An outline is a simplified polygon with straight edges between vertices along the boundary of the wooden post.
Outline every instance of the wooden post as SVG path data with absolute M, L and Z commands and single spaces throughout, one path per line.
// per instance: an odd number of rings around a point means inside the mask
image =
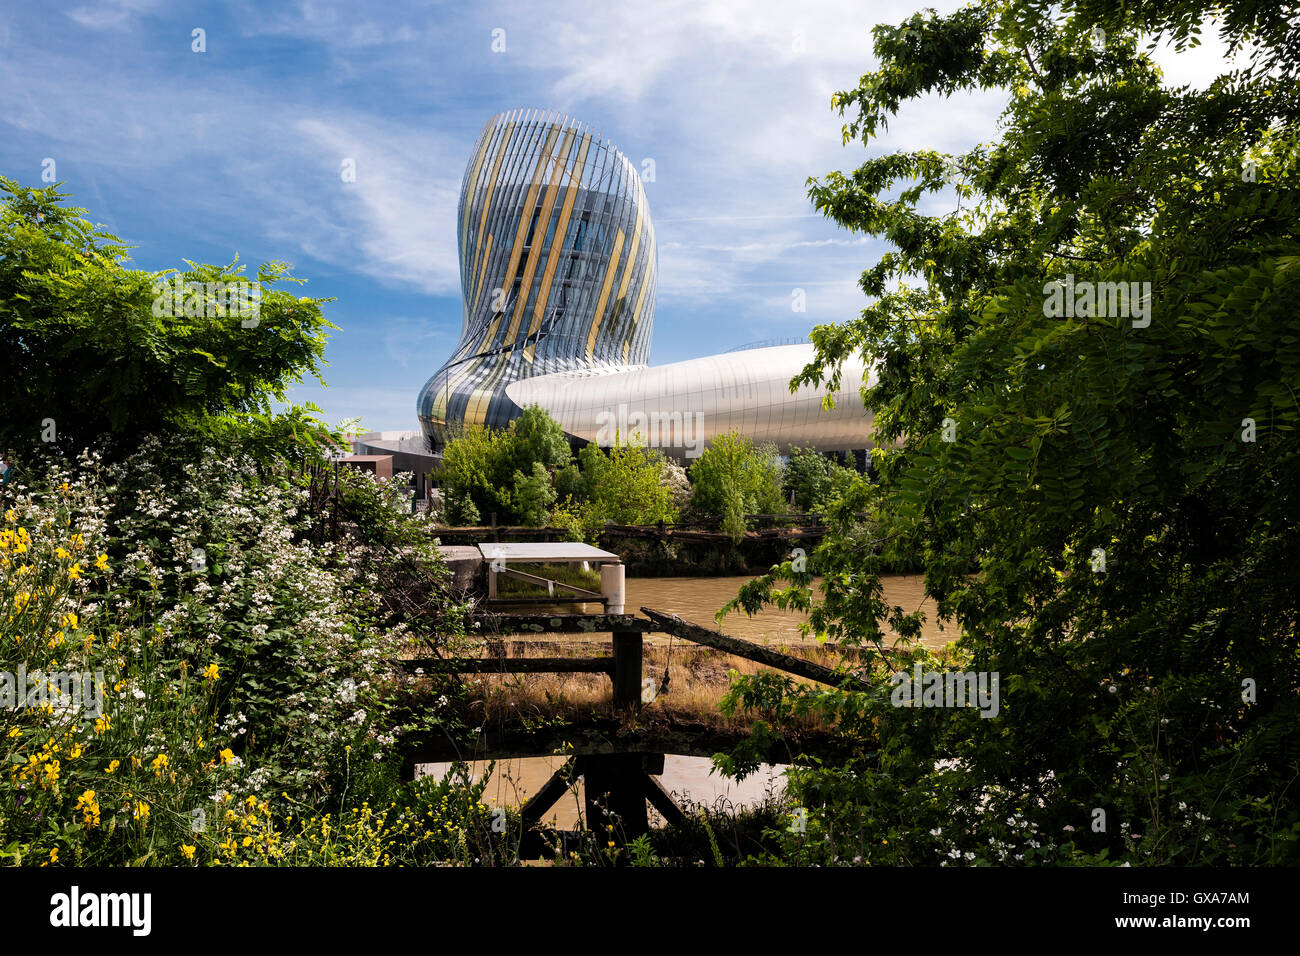
M 588 829 L 596 835 L 599 847 L 609 840 L 620 843 L 634 839 L 649 830 L 645 782 L 647 778 L 642 766 L 642 755 L 637 753 L 615 753 L 579 757 L 584 782 L 586 822 Z
M 613 634 L 614 674 L 614 705 L 616 710 L 639 709 L 643 646 L 642 633 L 616 630 Z M 625 567 L 620 562 L 601 565 L 601 592 L 606 614 L 623 614 L 625 599 Z
M 613 632 L 614 671 L 613 680 L 613 702 L 616 710 L 639 709 L 641 702 L 643 639 L 641 631 L 634 632 Z

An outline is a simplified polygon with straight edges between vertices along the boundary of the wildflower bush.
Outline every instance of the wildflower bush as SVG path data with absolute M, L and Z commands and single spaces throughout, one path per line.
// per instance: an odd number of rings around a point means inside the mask
M 10 862 L 126 863 L 249 862 L 246 849 L 268 862 L 302 862 L 308 844 L 335 862 L 369 860 L 360 844 L 338 851 L 341 833 L 394 836 L 427 801 L 397 781 L 396 737 L 407 728 L 439 722 L 454 700 L 454 687 L 422 700 L 417 715 L 397 711 L 413 692 L 385 662 L 410 647 L 452 640 L 461 619 L 445 594 L 423 595 L 439 604 L 436 622 L 397 623 L 401 608 L 390 584 L 419 572 L 426 593 L 445 579 L 427 523 L 397 510 L 401 486 L 355 474 L 339 479 L 356 534 L 314 544 L 308 485 L 289 476 L 265 477 L 254 459 L 231 448 L 203 447 L 197 454 L 184 442 L 148 439 L 136 454 L 111 464 L 87 453 L 72 465 L 26 457 L 19 482 L 5 486 L 0 545 L 0 672 L 22 699 L 0 709 L 0 850 Z M 371 800 L 399 796 L 408 809 L 361 812 Z M 442 848 L 450 844 L 428 835 L 411 846 Z M 378 862 L 407 861 L 389 848 Z M 231 830 L 229 814 L 238 805 L 240 830 Z M 357 831 L 336 828 L 343 813 Z M 445 826 L 452 812 L 443 806 L 437 820 Z M 426 807 L 417 826 L 431 824 Z M 465 804 L 466 820 L 480 814 Z
M 115 573 L 108 556 L 107 503 L 102 491 L 66 472 L 54 471 L 41 489 L 21 488 L 6 498 L 0 543 L 0 669 L 19 697 L 0 709 L 0 754 L 4 762 L 4 778 L 0 783 L 0 850 L 11 862 L 163 862 L 173 857 L 182 836 L 191 830 L 191 812 L 220 787 L 238 786 L 239 760 L 216 726 L 218 670 L 202 673 L 181 660 L 169 659 L 164 632 L 114 610 L 104 599 Z M 77 674 L 71 695 L 66 682 L 50 678 L 56 674 Z

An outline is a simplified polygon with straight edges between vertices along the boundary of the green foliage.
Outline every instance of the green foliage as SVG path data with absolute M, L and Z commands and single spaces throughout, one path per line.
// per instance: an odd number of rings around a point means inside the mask
M 579 454 L 582 472 L 582 522 L 589 528 L 609 523 L 629 525 L 643 525 L 675 521 L 676 513 L 669 499 L 669 491 L 664 482 L 667 463 L 660 451 L 636 445 L 617 445 L 605 451 L 592 443 L 584 447 Z
M 781 474 L 775 448 L 771 446 L 756 446 L 748 437 L 732 432 L 718 437 L 688 468 L 692 487 L 691 508 L 697 513 L 722 517 L 722 529 L 739 542 L 745 531 L 744 515 L 756 513 L 780 513 L 783 509 Z
M 321 316 L 320 299 L 298 298 L 277 285 L 294 281 L 284 263 L 265 263 L 254 276 L 245 275 L 243 266 L 188 265 L 187 271 L 153 274 L 127 268 L 126 246 L 79 216 L 86 210 L 63 205 L 57 186 L 34 190 L 0 177 L 0 379 L 6 383 L 5 414 L 0 417 L 0 443 L 20 448 L 40 440 L 53 422 L 55 436 L 68 447 L 83 447 L 101 435 L 112 434 L 128 449 L 144 434 L 178 430 L 205 433 L 216 427 L 230 428 L 247 415 L 269 420 L 272 401 L 284 402 L 286 389 L 308 372 L 318 377 L 328 329 L 335 328 Z M 216 302 L 208 293 L 208 283 L 254 282 L 261 290 L 257 317 L 216 316 Z M 177 275 L 185 282 L 202 283 L 203 293 L 187 293 L 175 311 L 161 284 L 174 282 Z
M 855 469 L 840 464 L 831 457 L 813 449 L 793 448 L 784 470 L 782 480 L 782 490 L 786 500 L 793 499 L 793 505 L 806 512 L 815 513 L 824 511 L 845 492 L 848 484 L 857 473 Z
M 922 149 L 870 158 L 854 172 L 809 181 L 814 205 L 843 226 L 886 240 L 893 247 L 861 277 L 871 301 L 857 320 L 813 330 L 819 358 L 795 382 L 837 385 L 842 361 L 870 355 L 880 375 L 864 398 L 875 417 L 877 486 L 854 480 L 832 513 L 835 527 L 800 574 L 789 562 L 743 591 L 737 607 L 812 604 L 811 628 L 838 641 L 877 645 L 917 635 L 916 612 L 884 604 L 878 576 L 893 563 L 920 561 L 941 616 L 956 620 L 970 667 L 1001 673 L 1001 716 L 877 707 L 907 750 L 886 747 L 849 778 L 822 767 L 796 784 L 800 801 L 822 789 L 828 832 L 854 832 L 847 810 L 916 821 L 861 828 L 870 861 L 1000 860 L 991 839 L 1013 860 L 1275 863 L 1298 859 L 1300 750 L 1295 627 L 1300 581 L 1295 515 L 1300 494 L 1300 344 L 1293 305 L 1300 290 L 1300 191 L 1296 184 L 1300 91 L 1279 23 L 1295 20 L 1295 4 L 1228 4 L 1221 22 L 1228 42 L 1252 50 L 1250 67 L 1199 90 L 1167 87 L 1143 50 L 1157 34 L 1191 43 L 1211 3 L 1131 4 L 1086 0 L 1061 4 L 985 2 L 942 17 L 930 11 L 875 31 L 878 67 L 832 104 L 850 115 L 843 136 L 869 143 L 911 100 L 966 91 L 994 90 L 1007 98 L 1000 139 L 954 157 Z M 1069 275 L 1074 283 L 1140 283 L 1132 307 L 1053 312 L 1053 289 Z M 1105 835 L 1090 831 L 1091 810 L 1106 808 L 1113 823 Z M 809 830 L 808 853 L 847 853 Z M 949 180 L 955 180 L 956 209 L 934 211 Z M 935 771 L 940 761 L 959 761 L 960 782 Z M 986 802 L 984 824 L 961 810 Z M 868 708 L 851 693 L 836 708 Z M 824 575 L 820 595 L 811 594 L 811 572 Z
M 524 525 L 545 525 L 556 496 L 549 473 L 540 461 L 534 461 L 531 474 L 526 475 L 517 468 L 513 474 L 512 511 Z
M 385 660 L 415 647 L 436 653 L 458 645 L 465 620 L 447 585 L 431 524 L 407 511 L 403 484 L 348 471 L 339 475 L 344 539 L 313 545 L 315 515 L 301 478 L 287 469 L 267 476 L 237 444 L 204 444 L 175 436 L 145 439 L 135 454 L 108 464 L 89 452 L 74 464 L 50 459 L 5 486 L 0 519 L 0 598 L 17 612 L 0 619 L 0 672 L 63 670 L 94 673 L 103 701 L 90 715 L 65 708 L 0 708 L 0 760 L 15 772 L 0 776 L 0 845 L 12 860 L 93 864 L 282 861 L 286 835 L 317 815 L 347 806 L 349 785 L 378 786 L 377 774 L 399 762 L 392 749 L 397 734 L 416 723 L 397 711 L 398 692 Z M 458 733 L 448 687 L 437 703 L 422 702 L 417 726 Z M 406 615 L 399 596 L 414 567 L 418 579 L 407 586 L 437 611 Z M 297 821 L 271 832 L 271 815 Z M 193 811 L 204 811 L 207 826 L 193 829 Z
M 473 524 L 494 511 L 502 522 L 530 525 L 549 524 L 567 529 L 570 538 L 577 541 L 604 523 L 646 524 L 673 520 L 677 516 L 664 481 L 669 465 L 660 451 L 624 444 L 604 451 L 593 442 L 582 448 L 574 462 L 561 426 L 536 406 L 529 408 L 506 429 L 495 431 L 473 425 L 447 445 L 441 477 L 446 503 L 445 519 L 451 524 Z
M 446 520 L 451 524 L 475 525 L 494 512 L 501 523 L 545 524 L 548 509 L 555 498 L 551 472 L 568 464 L 571 455 L 562 428 L 538 406 L 528 408 L 504 430 L 494 430 L 476 425 L 467 426 L 462 433 L 448 443 L 439 475 L 446 502 Z

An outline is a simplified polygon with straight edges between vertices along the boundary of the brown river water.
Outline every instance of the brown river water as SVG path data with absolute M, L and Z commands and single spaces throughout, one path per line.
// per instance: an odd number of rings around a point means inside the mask
M 626 612 L 636 614 L 643 605 L 707 627 L 715 627 L 729 635 L 762 644 L 790 644 L 816 641 L 800 634 L 798 624 L 806 618 L 803 614 L 770 608 L 751 618 L 736 610 L 717 623 L 713 616 L 750 579 L 747 575 L 722 577 L 680 577 L 628 578 L 625 583 Z M 739 807 L 757 804 L 770 794 L 779 795 L 783 789 L 783 765 L 763 765 L 759 772 L 737 783 L 714 772 L 710 758 L 668 754 L 661 783 L 678 798 L 713 805 L 720 802 Z M 541 787 L 561 765 L 565 757 L 550 756 L 497 760 L 483 798 L 491 806 L 518 806 Z M 922 643 L 938 649 L 958 635 L 951 626 L 942 631 L 935 620 L 935 604 L 924 596 L 922 575 L 893 575 L 882 579 L 886 603 L 903 607 L 905 611 L 923 610 L 927 616 L 922 631 Z M 574 828 L 580 819 L 583 796 L 581 782 L 575 790 L 561 799 L 547 816 L 562 828 Z M 600 612 L 599 603 L 585 606 L 551 605 L 547 608 L 558 613 Z M 443 777 L 450 764 L 426 764 L 417 769 L 422 773 Z M 476 781 L 489 767 L 488 761 L 471 762 L 470 770 Z M 646 642 L 667 640 L 659 635 L 647 635 Z

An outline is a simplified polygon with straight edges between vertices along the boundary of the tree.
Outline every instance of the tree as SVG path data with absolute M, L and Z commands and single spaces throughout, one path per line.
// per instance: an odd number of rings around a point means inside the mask
M 669 488 L 666 482 L 667 462 L 660 451 L 635 445 L 617 445 L 604 452 L 592 443 L 582 450 L 594 449 L 595 454 L 584 454 L 584 465 L 593 467 L 598 455 L 602 462 L 588 478 L 588 498 L 585 519 L 589 526 L 609 522 L 628 525 L 646 525 L 675 520 L 676 512 L 669 499 Z
M 573 456 L 562 426 L 540 407 L 534 405 L 524 409 L 519 417 L 511 422 L 508 431 L 508 448 L 503 452 L 514 465 L 528 473 L 534 464 L 539 463 L 549 471 L 567 465 Z
M 439 473 L 445 497 L 446 519 L 453 524 L 472 524 L 495 512 L 502 521 L 539 525 L 546 522 L 546 512 L 554 498 L 551 473 L 566 466 L 572 458 L 563 428 L 538 406 L 530 406 L 505 429 L 494 430 L 471 424 L 447 444 Z M 547 487 L 544 493 L 539 483 L 539 467 Z
M 540 526 L 546 523 L 556 496 L 551 477 L 541 462 L 534 461 L 529 475 L 516 468 L 513 474 L 512 512 L 523 524 Z
M 793 448 L 783 473 L 782 488 L 783 495 L 801 510 L 808 512 L 823 511 L 846 490 L 856 470 L 837 463 L 829 456 L 813 449 Z
M 855 481 L 828 537 L 803 571 L 789 562 L 745 589 L 736 606 L 810 606 L 813 630 L 848 644 L 886 645 L 918 634 L 918 615 L 883 601 L 880 571 L 897 560 L 920 561 L 941 615 L 956 621 L 967 666 L 1002 675 L 999 719 L 968 719 L 969 714 L 877 709 L 863 735 L 879 734 L 880 750 L 863 763 L 854 799 L 908 802 L 908 792 L 937 794 L 937 813 L 917 812 L 917 830 L 899 837 L 910 859 L 934 859 L 922 820 L 956 820 L 973 853 L 991 840 L 1012 840 L 1022 854 L 1047 853 L 1026 832 L 1008 835 L 997 822 L 1023 812 L 1052 842 L 1070 826 L 1069 848 L 1150 862 L 1255 862 L 1297 859 L 1300 338 L 1293 303 L 1300 292 L 1296 3 L 982 2 L 943 17 L 928 12 L 874 31 L 879 67 L 831 104 L 849 116 L 844 141 L 871 142 L 910 100 L 995 89 L 1006 96 L 1000 139 L 952 158 L 928 149 L 872 157 L 851 173 L 809 181 L 819 211 L 894 247 L 862 275 L 862 290 L 873 299 L 855 321 L 814 329 L 817 358 L 794 383 L 838 382 L 840 364 L 858 354 L 878 362 L 879 380 L 864 396 L 875 416 L 879 485 Z M 1198 23 L 1219 9 L 1221 34 L 1253 62 L 1244 71 L 1224 74 L 1203 91 L 1167 87 L 1143 48 L 1154 37 L 1197 43 Z M 957 192 L 956 209 L 928 215 L 936 200 L 925 194 Z M 1126 822 L 1100 832 L 1088 825 L 1094 808 Z M 735 700 L 754 699 L 772 690 L 740 681 Z M 825 707 L 845 715 L 854 709 L 841 694 L 825 698 Z M 959 761 L 963 773 L 936 770 L 936 761 Z M 817 597 L 809 589 L 813 571 L 825 575 Z M 855 523 L 852 511 L 873 513 L 873 523 Z
M 319 423 L 301 416 L 290 422 L 272 414 L 272 402 L 285 402 L 285 389 L 309 373 L 319 379 L 327 329 L 336 328 L 320 314 L 322 299 L 298 298 L 276 285 L 294 281 L 284 263 L 266 263 L 251 277 L 233 262 L 226 266 L 188 264 L 188 270 L 151 273 L 128 268 L 127 246 L 81 217 L 87 210 L 63 205 L 58 185 L 32 190 L 0 176 L 0 381 L 5 382 L 5 408 L 0 420 L 0 441 L 12 448 L 53 440 L 78 449 L 110 435 L 127 451 L 147 433 L 204 433 L 248 423 L 268 440 L 289 432 L 305 438 Z
M 746 436 L 731 432 L 715 439 L 688 469 L 692 487 L 691 508 L 698 513 L 721 517 L 723 529 L 737 541 L 745 534 L 745 514 L 779 512 L 783 506 L 779 463 L 774 446 L 757 446 Z

